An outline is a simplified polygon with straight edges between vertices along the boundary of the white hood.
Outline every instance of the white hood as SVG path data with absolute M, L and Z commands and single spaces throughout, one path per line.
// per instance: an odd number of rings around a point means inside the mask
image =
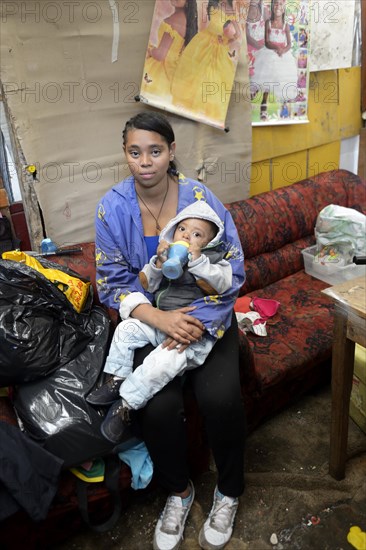
M 169 243 L 173 242 L 173 237 L 176 225 L 184 219 L 189 218 L 194 218 L 203 219 L 214 223 L 218 227 L 218 231 L 215 237 L 209 242 L 207 246 L 210 247 L 216 246 L 221 240 L 224 230 L 224 224 L 214 210 L 204 201 L 196 201 L 182 210 L 172 219 L 168 223 L 162 230 L 160 234 L 159 240 L 165 240 Z

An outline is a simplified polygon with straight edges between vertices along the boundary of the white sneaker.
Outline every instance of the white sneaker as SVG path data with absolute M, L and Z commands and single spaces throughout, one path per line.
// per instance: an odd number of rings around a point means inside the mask
M 158 521 L 155 529 L 153 545 L 154 550 L 177 550 L 179 547 L 183 538 L 183 534 L 186 520 L 195 496 L 194 486 L 190 480 L 189 484 L 191 492 L 191 498 L 188 505 L 184 506 L 181 497 L 170 495 L 167 500 L 165 507 Z
M 207 550 L 218 550 L 223 548 L 230 539 L 232 535 L 234 521 L 239 502 L 239 499 L 221 495 L 216 487 L 214 495 L 214 500 L 212 508 L 206 521 L 200 531 L 199 536 L 199 543 L 202 549 Z

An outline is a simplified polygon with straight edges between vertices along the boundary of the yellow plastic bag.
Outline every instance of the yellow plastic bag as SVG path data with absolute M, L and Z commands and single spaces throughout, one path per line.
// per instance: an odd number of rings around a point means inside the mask
M 62 271 L 57 269 L 49 268 L 44 267 L 36 258 L 18 250 L 17 250 L 2 253 L 2 259 L 24 263 L 39 272 L 57 286 L 60 291 L 63 292 L 74 308 L 79 314 L 82 310 L 89 293 L 90 282 L 85 282 Z

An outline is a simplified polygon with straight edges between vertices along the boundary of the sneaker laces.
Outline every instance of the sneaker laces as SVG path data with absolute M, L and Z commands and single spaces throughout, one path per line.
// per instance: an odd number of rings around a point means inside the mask
M 162 518 L 162 523 L 161 530 L 166 533 L 175 535 L 179 533 L 180 529 L 180 525 L 184 519 L 184 515 L 187 509 L 187 506 L 183 506 L 181 498 L 177 496 L 171 495 L 167 500 L 166 505 L 163 512 Z
M 238 504 L 238 498 L 225 497 L 221 500 L 216 496 L 213 509 L 210 515 L 210 525 L 216 530 L 222 533 L 226 533 L 231 526 L 234 518 Z

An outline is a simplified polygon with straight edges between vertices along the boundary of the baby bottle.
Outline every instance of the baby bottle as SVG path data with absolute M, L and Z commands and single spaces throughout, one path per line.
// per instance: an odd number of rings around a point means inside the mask
M 41 253 L 44 254 L 55 252 L 57 249 L 57 247 L 50 238 L 46 238 L 42 240 L 41 245 Z
M 184 265 L 188 262 L 188 252 L 189 244 L 184 241 L 177 241 L 169 245 L 168 255 L 168 259 L 163 263 L 162 268 L 163 275 L 169 279 L 176 279 L 180 277 L 183 273 L 183 269 Z

